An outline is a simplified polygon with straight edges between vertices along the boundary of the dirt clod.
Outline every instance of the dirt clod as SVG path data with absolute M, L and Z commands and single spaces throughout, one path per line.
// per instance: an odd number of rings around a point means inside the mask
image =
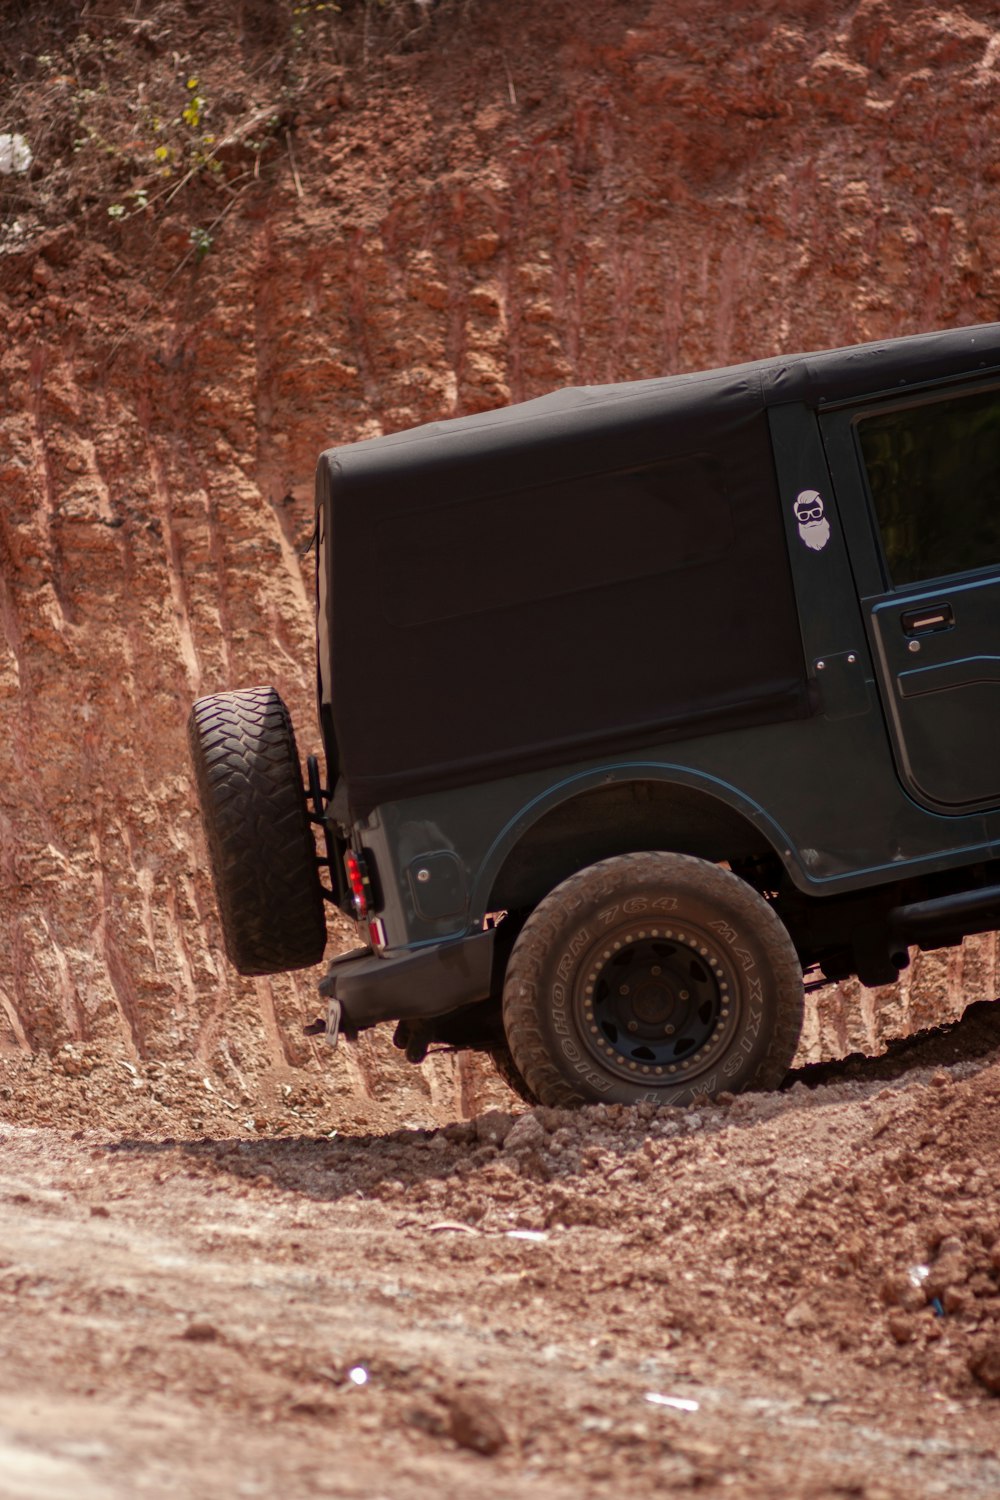
M 783 1320 L 785 1326 L 791 1330 L 808 1329 L 815 1329 L 818 1325 L 819 1319 L 814 1309 L 808 1302 L 801 1301 L 794 1304 L 786 1313 Z
M 991 1393 L 1000 1395 L 1000 1339 L 994 1338 L 980 1348 L 970 1357 L 969 1368 L 974 1377 Z
M 888 1319 L 888 1329 L 892 1336 L 898 1344 L 906 1344 L 914 1339 L 916 1331 L 916 1325 L 912 1316 L 901 1311 L 891 1313 Z
M 516 1120 L 503 1138 L 504 1151 L 520 1153 L 539 1150 L 549 1145 L 550 1138 L 535 1114 L 529 1113 Z
M 463 1392 L 449 1397 L 447 1430 L 449 1435 L 459 1446 L 490 1457 L 499 1452 L 509 1440 L 505 1428 L 491 1404 L 482 1397 L 473 1393 Z
M 195 1320 L 187 1325 L 180 1336 L 184 1340 L 191 1342 L 204 1343 L 214 1342 L 220 1339 L 221 1335 L 217 1327 L 213 1324 L 205 1320 Z
M 489 1110 L 478 1117 L 475 1123 L 476 1135 L 480 1142 L 487 1145 L 502 1145 L 510 1134 L 514 1126 L 514 1122 L 510 1114 L 499 1110 Z

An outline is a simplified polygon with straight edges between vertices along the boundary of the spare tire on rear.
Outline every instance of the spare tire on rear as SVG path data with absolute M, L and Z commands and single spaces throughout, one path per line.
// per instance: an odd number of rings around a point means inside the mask
M 294 733 L 288 711 L 279 694 L 272 687 L 259 687 L 202 697 L 193 706 L 189 720 L 189 737 L 227 956 L 243 975 L 260 975 L 307 967 L 320 962 L 327 938 L 315 843 L 309 820 Z

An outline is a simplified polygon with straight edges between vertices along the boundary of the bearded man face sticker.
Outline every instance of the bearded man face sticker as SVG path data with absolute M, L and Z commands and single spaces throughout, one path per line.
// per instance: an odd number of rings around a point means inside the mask
M 810 549 L 818 551 L 823 549 L 829 541 L 831 534 L 830 524 L 826 518 L 824 504 L 819 492 L 809 489 L 799 493 L 794 503 L 793 509 L 798 525 L 799 534 L 803 541 Z

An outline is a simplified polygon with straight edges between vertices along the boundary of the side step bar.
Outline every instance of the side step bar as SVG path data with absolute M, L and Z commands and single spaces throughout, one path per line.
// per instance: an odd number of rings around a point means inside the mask
M 923 937 L 931 935 L 943 935 L 956 930 L 961 933 L 989 931 L 1000 926 L 1000 884 L 968 892 L 962 892 L 901 906 L 889 913 L 889 925 L 892 935 L 900 940 L 918 942 Z M 970 926 L 966 918 L 982 912 L 981 925 L 974 923 Z

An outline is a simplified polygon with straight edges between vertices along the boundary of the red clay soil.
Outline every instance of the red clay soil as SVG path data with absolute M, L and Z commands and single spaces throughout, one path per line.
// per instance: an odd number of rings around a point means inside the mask
M 0 1493 L 7 1497 L 231 1494 L 317 1496 L 559 1496 L 684 1493 L 827 1497 L 995 1496 L 1000 1483 L 996 1396 L 1000 1385 L 1000 1071 L 997 1020 L 991 1016 L 993 1059 L 911 1069 L 894 1083 L 858 1079 L 681 1112 L 599 1106 L 582 1112 L 493 1110 L 439 1129 L 259 1139 L 4 1127 L 2 1153 L 4 1358 L 0 1397 Z
M 981 1007 L 942 1038 L 799 1076 L 791 1090 L 688 1112 L 524 1112 L 476 1059 L 440 1057 L 411 1069 L 381 1031 L 331 1056 L 301 1030 L 317 1013 L 317 974 L 242 981 L 224 963 L 183 736 L 190 700 L 217 689 L 272 681 L 291 705 L 303 754 L 315 748 L 309 546 L 314 457 L 330 444 L 531 396 L 561 384 L 631 378 L 1000 317 L 996 146 L 1000 48 L 996 5 L 692 0 L 299 4 L 96 0 L 6 7 L 0 19 L 0 132 L 22 133 L 35 158 L 29 172 L 0 177 L 0 1100 L 4 1354 L 0 1382 L 0 1495 L 324 1495 L 664 1493 L 897 1496 L 997 1493 L 1000 1266 L 997 1022 Z M 894 991 L 845 986 L 814 995 L 799 1063 L 868 1052 L 998 995 L 997 943 L 993 936 L 917 960 Z

